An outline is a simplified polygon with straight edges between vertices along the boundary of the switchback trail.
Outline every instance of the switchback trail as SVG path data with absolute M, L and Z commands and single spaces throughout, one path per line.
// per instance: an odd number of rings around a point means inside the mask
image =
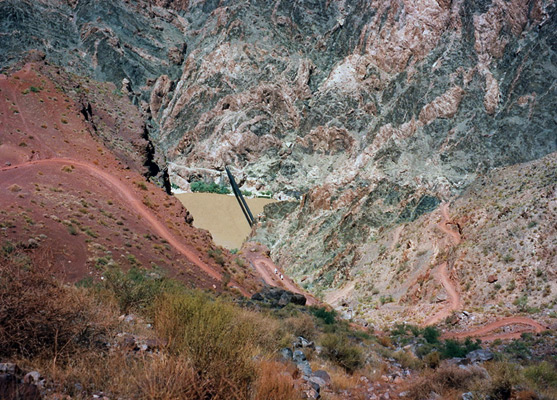
M 98 178 L 113 187 L 121 197 L 136 212 L 149 223 L 154 231 L 165 240 L 180 253 L 185 256 L 188 260 L 210 276 L 218 281 L 222 281 L 222 275 L 200 260 L 196 254 L 181 243 L 155 215 L 149 210 L 143 204 L 130 189 L 115 176 L 107 172 L 92 164 L 71 159 L 59 158 L 51 158 L 40 160 L 30 161 L 25 163 L 1 168 L 0 171 L 5 171 L 30 167 L 36 165 L 61 164 L 70 164 L 76 167 L 81 167 L 88 173 Z M 250 295 L 237 284 L 235 284 L 245 297 Z
M 530 318 L 517 316 L 518 317 L 511 317 L 503 318 L 487 324 L 479 328 L 461 332 L 451 332 L 445 333 L 442 337 L 446 339 L 460 339 L 468 337 L 475 337 L 485 341 L 492 341 L 498 339 L 513 339 L 520 338 L 522 332 L 533 332 L 538 333 L 546 329 L 546 327 Z M 448 316 L 454 311 L 460 309 L 462 305 L 461 299 L 454 283 L 450 278 L 447 270 L 448 262 L 443 262 L 439 267 L 437 277 L 445 289 L 450 300 L 448 306 L 443 309 L 428 319 L 424 324 L 426 326 L 436 324 Z M 455 246 L 461 243 L 461 235 L 447 226 L 452 223 L 449 215 L 448 204 L 444 203 L 440 207 L 442 218 L 438 225 L 439 229 L 450 236 Z M 514 325 L 523 325 L 528 329 L 514 332 L 489 333 L 504 327 Z
M 448 274 L 448 262 L 446 261 L 440 265 L 436 274 L 435 274 L 447 293 L 449 302 L 447 306 L 426 320 L 423 325 L 428 326 L 438 323 L 450 315 L 454 311 L 460 309 L 462 305 L 460 297 L 455 285 L 451 280 Z M 442 218 L 438 225 L 437 225 L 441 231 L 450 236 L 455 245 L 460 244 L 461 240 L 460 234 L 447 226 L 450 222 L 448 206 L 445 202 L 440 207 Z
M 477 337 L 485 341 L 490 341 L 498 339 L 515 339 L 520 338 L 521 335 L 525 330 L 513 332 L 502 332 L 489 335 L 489 333 L 505 326 L 518 325 L 523 325 L 528 327 L 528 332 L 532 332 L 539 333 L 547 329 L 545 326 L 529 318 L 516 316 L 518 317 L 510 317 L 501 319 L 487 324 L 482 327 L 468 331 L 458 332 L 450 332 L 443 335 L 442 337 L 446 339 L 462 339 L 468 337 Z

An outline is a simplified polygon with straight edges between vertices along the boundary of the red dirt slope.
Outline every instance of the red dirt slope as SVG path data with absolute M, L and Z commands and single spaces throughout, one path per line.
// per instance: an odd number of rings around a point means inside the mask
M 73 282 L 88 276 L 99 276 L 107 265 L 159 267 L 193 286 L 221 289 L 223 277 L 230 275 L 232 256 L 224 250 L 218 261 L 208 255 L 216 248 L 208 234 L 184 222 L 185 211 L 180 203 L 146 180 L 135 168 L 141 163 L 118 137 L 122 129 L 121 125 L 110 127 L 100 123 L 101 129 L 92 125 L 81 112 L 84 92 L 91 101 L 108 92 L 102 84 L 81 81 L 80 101 L 66 94 L 70 88 L 55 84 L 49 77 L 56 73 L 51 66 L 30 64 L 10 76 L 0 75 L 0 228 L 0 242 L 20 243 L 31 251 L 49 252 L 55 270 Z M 253 272 L 235 266 L 230 286 L 237 286 L 245 295 L 258 289 Z M 117 109 L 103 111 L 119 115 L 119 124 L 140 119 L 136 111 L 124 97 L 111 105 Z M 126 128 L 129 141 L 141 145 L 142 126 L 129 123 Z M 118 149 L 119 160 L 105 144 Z M 96 104 L 97 109 L 102 111 L 103 104 Z

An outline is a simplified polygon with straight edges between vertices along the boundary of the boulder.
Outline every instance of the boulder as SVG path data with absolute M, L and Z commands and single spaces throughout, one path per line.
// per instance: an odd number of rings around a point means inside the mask
M 320 393 L 321 388 L 319 384 L 311 381 L 311 378 L 308 382 L 313 389 L 318 393 Z
M 301 305 L 305 305 L 307 300 L 303 295 L 294 293 L 280 288 L 274 287 L 269 288 L 265 288 L 261 291 L 251 296 L 252 300 L 260 301 L 264 301 L 268 303 L 273 307 L 283 307 L 290 303 Z
M 317 371 L 313 372 L 312 377 L 318 378 L 325 382 L 327 384 L 331 382 L 331 378 L 329 374 L 326 371 L 322 370 L 315 370 Z
M 17 400 L 40 400 L 41 398 L 40 392 L 36 385 L 27 383 L 20 382 L 15 375 L 7 373 L 0 373 L 0 399 L 4 399 L 8 400 L 12 399 Z
M 294 304 L 298 305 L 302 305 L 302 306 L 306 305 L 307 300 L 305 296 L 301 294 L 295 293 L 294 293 L 291 298 L 291 302 Z
M 322 379 L 318 377 L 312 375 L 309 379 L 309 382 L 317 384 L 319 387 L 323 387 L 327 385 L 327 382 L 326 382 Z
M 39 385 L 41 381 L 41 374 L 37 371 L 31 371 L 25 375 L 23 379 L 24 383 Z
M 280 351 L 282 358 L 288 361 L 292 361 L 293 359 L 293 353 L 291 349 L 287 348 L 282 348 Z
M 293 359 L 296 363 L 304 361 L 306 361 L 306 357 L 304 353 L 300 350 L 295 350 L 293 354 Z
M 298 361 L 296 365 L 304 377 L 310 377 L 312 373 L 311 367 L 308 361 L 306 360 L 300 362 L 299 363 Z
M 19 370 L 19 369 L 16 364 L 12 363 L 0 363 L 0 373 L 5 373 L 15 375 Z
M 479 362 L 483 362 L 491 360 L 494 358 L 494 353 L 488 350 L 483 349 L 479 349 L 471 352 L 466 355 L 466 358 L 470 360 L 470 362 L 474 363 Z
M 294 342 L 294 347 L 309 348 L 315 348 L 315 345 L 313 341 L 310 341 L 301 336 L 299 337 L 298 337 L 296 342 Z
M 487 279 L 488 283 L 493 283 L 497 281 L 498 279 L 498 277 L 497 276 L 492 274 L 493 275 L 489 275 Z
M 446 301 L 448 297 L 446 293 L 444 292 L 440 293 L 436 296 L 436 302 L 444 302 Z
M 283 307 L 290 303 L 292 298 L 292 293 L 287 291 L 284 291 L 281 295 L 281 296 L 278 302 L 278 306 Z
M 261 293 L 258 292 L 258 293 L 253 294 L 251 297 L 252 300 L 259 301 L 263 301 L 264 299 L 264 298 Z

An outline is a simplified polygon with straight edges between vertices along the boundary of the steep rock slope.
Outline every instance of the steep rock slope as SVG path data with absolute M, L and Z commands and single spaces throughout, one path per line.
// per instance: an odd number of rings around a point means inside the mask
M 361 255 L 354 259 L 344 255 L 336 259 L 341 268 L 326 270 L 320 270 L 309 263 L 302 264 L 303 248 L 319 247 L 321 238 L 317 232 L 311 232 L 297 242 L 291 241 L 287 224 L 275 224 L 288 207 L 296 207 L 295 203 L 277 203 L 267 207 L 267 213 L 271 218 L 261 221 L 262 228 L 258 232 L 274 231 L 292 251 L 280 250 L 282 265 L 305 265 L 295 274 L 305 287 L 322 294 L 325 300 L 348 316 L 376 325 L 385 326 L 404 321 L 419 324 L 445 322 L 465 327 L 505 316 L 520 314 L 536 316 L 548 325 L 555 325 L 554 317 L 557 306 L 557 280 L 555 266 L 557 262 L 557 233 L 554 221 L 557 217 L 557 152 L 537 160 L 497 169 L 480 177 L 458 197 L 438 210 L 423 215 L 411 222 L 403 222 L 391 228 L 381 229 L 374 238 L 360 245 L 354 245 L 351 254 Z

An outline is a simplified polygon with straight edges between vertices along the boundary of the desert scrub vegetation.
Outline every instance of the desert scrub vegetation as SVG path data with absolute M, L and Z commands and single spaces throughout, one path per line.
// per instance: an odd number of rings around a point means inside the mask
M 49 264 L 48 255 L 29 257 L 25 265 L 11 260 L 21 260 L 22 246 L 6 242 L 2 245 L 0 279 L 0 358 L 17 361 L 46 375 L 50 389 L 74 398 L 91 398 L 92 394 L 101 391 L 115 397 L 141 399 L 296 399 L 292 376 L 272 374 L 281 368 L 272 360 L 280 342 L 281 332 L 278 320 L 262 313 L 243 308 L 228 300 L 190 289 L 156 271 L 133 268 L 126 272 L 103 261 L 103 280 L 95 282 L 89 279 L 76 286 L 59 283 L 54 277 L 54 271 L 43 268 Z M 134 332 L 160 344 L 157 352 L 135 352 L 119 345 L 119 336 Z M 133 312 L 135 317 L 129 322 L 117 316 Z
M 416 400 L 421 400 L 429 397 L 433 391 L 442 398 L 456 398 L 464 392 L 470 392 L 473 399 L 490 399 L 505 400 L 513 398 L 518 399 L 537 399 L 548 400 L 557 398 L 557 368 L 548 362 L 543 362 L 524 367 L 508 361 L 493 361 L 486 363 L 481 367 L 475 366 L 462 367 L 444 362 L 436 369 L 426 369 L 413 377 L 407 386 L 408 398 Z
M 164 294 L 157 302 L 155 316 L 155 328 L 161 338 L 168 342 L 168 350 L 170 354 L 187 357 L 199 378 L 206 383 L 205 389 L 210 398 L 225 398 L 233 393 L 240 398 L 249 398 L 250 384 L 256 380 L 256 369 L 255 356 L 261 353 L 261 349 L 272 347 L 274 326 L 273 322 L 259 314 L 242 309 L 217 299 L 198 293 Z
M 81 288 L 63 285 L 53 278 L 50 271 L 45 268 L 34 268 L 32 262 L 25 265 L 18 265 L 18 248 L 8 252 L 4 251 L 4 256 L 0 258 L 1 267 L 0 272 L 0 357 L 52 357 L 59 360 L 66 360 L 76 351 L 81 348 L 93 346 L 96 341 L 111 329 L 111 307 L 99 308 L 95 298 Z
M 21 260 L 20 254 L 28 250 L 17 244 L 4 242 L 0 256 L 2 263 L 11 267 L 1 269 L 0 282 L 0 353 L 4 360 L 17 360 L 28 368 L 39 370 L 47 379 L 47 387 L 58 393 L 75 398 L 89 398 L 101 391 L 112 398 L 155 399 L 282 399 L 286 400 L 300 398 L 300 393 L 294 382 L 301 377 L 294 364 L 280 361 L 279 350 L 284 346 L 292 348 L 299 335 L 320 344 L 326 349 L 322 355 L 306 349 L 308 358 L 337 365 L 340 375 L 364 366 L 362 336 L 350 331 L 347 323 L 334 318 L 334 312 L 292 305 L 279 309 L 257 305 L 249 301 L 232 298 L 225 294 L 217 296 L 188 288 L 179 282 L 166 277 L 160 270 L 135 267 L 125 271 L 105 257 L 97 259 L 103 279 L 84 278 L 77 286 L 58 283 L 53 277 L 55 272 L 44 268 L 49 263 L 48 256 L 28 254 L 24 263 L 9 260 Z M 122 338 L 131 336 L 156 343 L 156 351 L 132 350 Z
M 343 368 L 350 374 L 354 373 L 359 368 L 363 367 L 365 361 L 363 352 L 360 346 L 351 343 L 346 335 L 329 333 L 324 335 L 321 339 L 321 344 L 323 348 L 323 355 L 327 358 Z
M 411 344 L 416 346 L 416 355 L 426 363 L 426 365 L 437 366 L 440 360 L 458 357 L 464 357 L 470 352 L 481 348 L 481 342 L 478 340 L 474 340 L 467 338 L 463 341 L 453 340 L 455 339 L 440 340 L 440 333 L 437 328 L 430 326 L 422 328 L 409 324 L 395 324 L 391 330 L 390 335 L 392 342 L 400 346 L 404 346 Z

